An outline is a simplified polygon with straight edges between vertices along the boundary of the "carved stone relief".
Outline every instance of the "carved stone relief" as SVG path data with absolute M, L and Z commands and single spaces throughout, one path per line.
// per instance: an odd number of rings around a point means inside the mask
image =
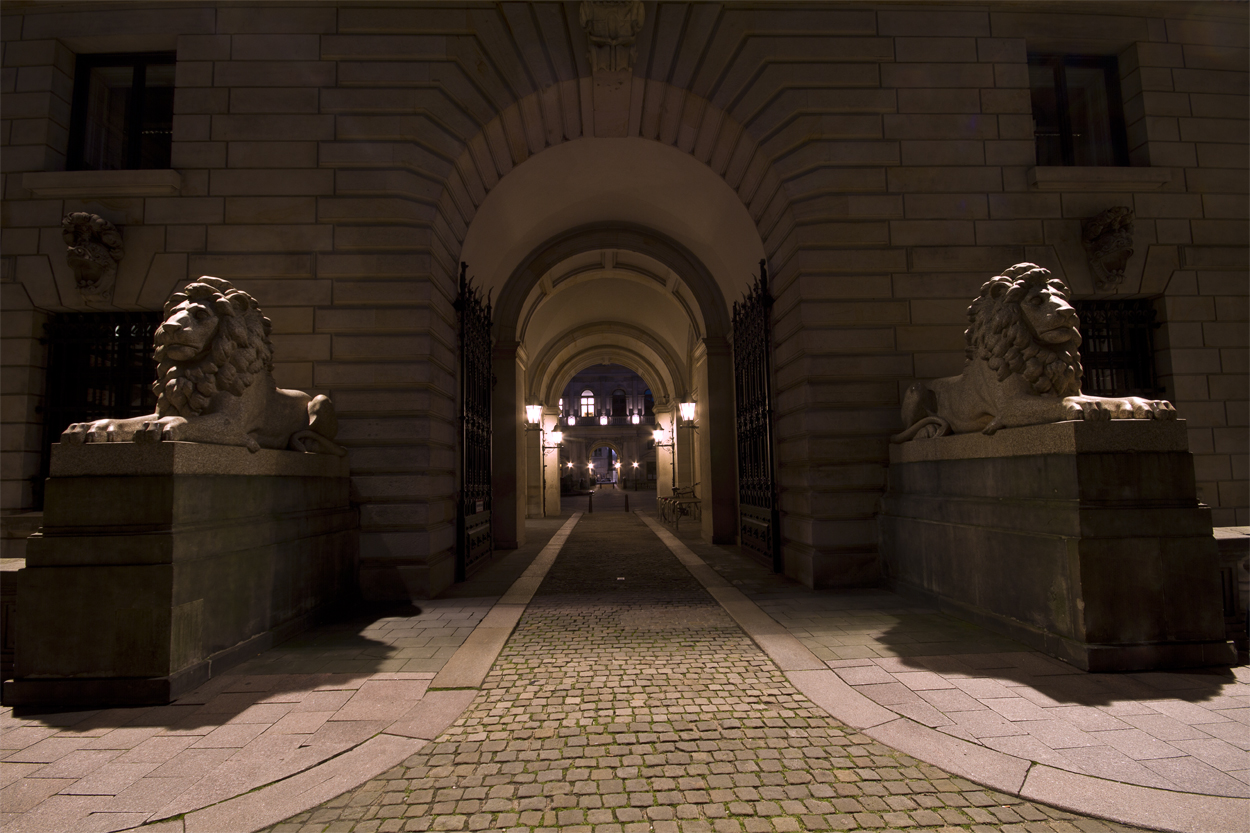
M 588 56 L 593 73 L 625 71 L 631 70 L 637 55 L 635 38 L 643 23 L 645 11 L 641 0 L 602 0 L 595 2 L 584 0 L 580 7 L 579 18 L 591 47 Z
M 84 212 L 71 212 L 62 219 L 63 240 L 67 244 L 66 259 L 75 276 L 78 290 L 88 300 L 111 301 L 116 278 L 118 265 L 125 254 L 121 234 L 111 222 L 97 215 Z
M 1082 242 L 1086 251 L 1096 287 L 1100 291 L 1113 291 L 1124 281 L 1126 265 L 1133 254 L 1132 242 L 1134 214 L 1130 208 L 1119 206 L 1108 209 L 1095 217 L 1082 221 Z

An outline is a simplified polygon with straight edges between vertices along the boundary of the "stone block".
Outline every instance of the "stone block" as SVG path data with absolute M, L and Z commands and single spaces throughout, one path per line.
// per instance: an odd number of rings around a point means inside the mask
M 291 196 L 327 194 L 333 193 L 333 170 L 212 170 L 209 187 L 214 195 L 235 196 L 251 195 L 264 196 Z
M 1089 671 L 1120 671 L 1233 663 L 1236 655 L 1225 638 L 1219 574 L 1209 508 L 1199 505 L 1185 422 L 1067 422 L 1003 430 L 994 435 L 958 435 L 891 446 L 889 482 L 879 520 L 882 559 L 887 580 L 899 588 L 928 597 L 949 610 Z
M 27 565 L 18 575 L 15 676 L 3 690 L 5 704 L 128 704 L 169 702 L 235 663 L 308 626 L 350 590 L 358 548 L 356 511 L 350 507 L 346 458 L 279 451 L 167 442 L 148 445 L 125 443 L 55 447 L 41 530 L 27 540 Z

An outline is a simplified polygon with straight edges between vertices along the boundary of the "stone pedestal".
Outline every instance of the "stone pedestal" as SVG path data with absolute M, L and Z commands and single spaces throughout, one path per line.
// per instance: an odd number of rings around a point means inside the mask
M 1003 430 L 991 437 L 978 434 L 919 440 L 891 447 L 888 489 L 879 519 L 884 572 L 893 587 L 926 595 L 955 614 L 990 627 L 1087 671 L 1117 671 L 1232 664 L 1236 654 L 1225 638 L 1218 561 L 1209 510 L 1198 504 L 1184 421 L 1125 421 L 1097 423 L 1070 422 Z
M 226 668 L 309 626 L 319 612 L 352 588 L 358 547 L 358 518 L 349 504 L 348 459 L 331 456 L 175 442 L 146 445 L 127 443 L 54 447 L 42 529 L 28 540 L 26 568 L 18 572 L 15 679 L 3 686 L 4 704 L 128 704 L 169 702 Z

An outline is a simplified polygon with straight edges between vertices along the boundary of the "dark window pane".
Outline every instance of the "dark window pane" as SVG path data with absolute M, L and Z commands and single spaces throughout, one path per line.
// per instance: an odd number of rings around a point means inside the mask
M 170 167 L 172 132 L 172 120 L 174 85 L 174 66 L 170 64 L 151 64 L 146 67 L 145 77 L 143 114 L 140 129 L 139 167 L 145 169 L 158 169 Z
M 147 168 L 169 168 L 170 162 L 174 81 L 174 56 L 169 53 L 78 56 L 67 163 L 69 169 L 108 170 Z
M 1029 69 L 1034 127 L 1038 165 L 1064 165 L 1062 151 L 1062 134 L 1056 90 L 1056 77 L 1055 67 L 1048 65 L 1030 65 Z
M 1049 54 L 1030 54 L 1028 58 L 1037 165 L 1107 166 L 1128 164 L 1116 58 Z
M 133 66 L 113 66 L 92 68 L 89 75 L 88 102 L 83 143 L 83 164 L 86 169 L 107 170 L 126 168 L 127 121 L 130 107 L 133 82 Z
M 1082 67 L 1068 66 L 1066 70 L 1068 101 L 1073 142 L 1074 164 L 1080 166 L 1115 165 L 1115 156 L 1111 138 L 1110 113 L 1105 69 L 1101 67 Z

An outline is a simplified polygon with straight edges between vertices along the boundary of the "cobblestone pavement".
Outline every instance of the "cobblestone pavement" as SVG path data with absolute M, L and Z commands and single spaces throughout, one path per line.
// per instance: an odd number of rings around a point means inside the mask
M 276 833 L 328 833 L 445 830 L 585 831 L 591 833 L 885 829 L 1087 833 L 1128 828 L 1059 811 L 984 789 L 892 750 L 840 724 L 806 700 L 634 515 L 618 513 L 583 516 L 469 708 L 442 736 L 403 764 L 327 803 L 268 829 Z

